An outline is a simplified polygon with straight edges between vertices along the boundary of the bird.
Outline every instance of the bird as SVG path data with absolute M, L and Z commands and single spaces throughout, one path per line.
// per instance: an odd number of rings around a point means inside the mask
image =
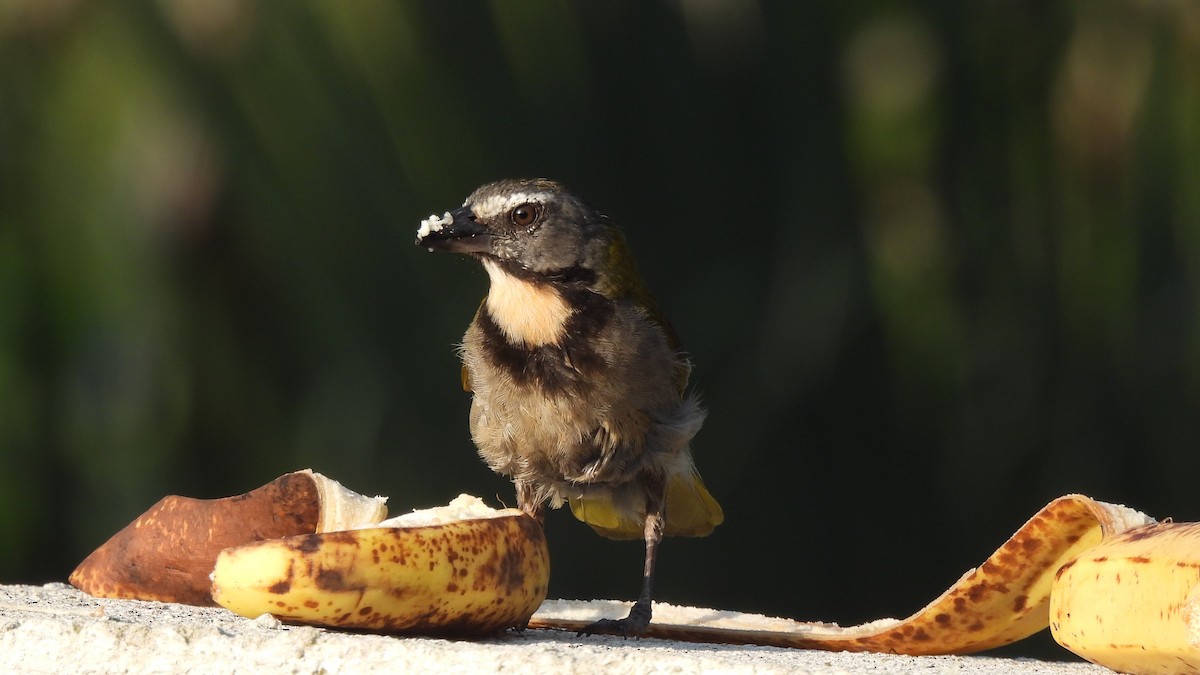
M 644 539 L 645 551 L 641 590 L 627 617 L 599 619 L 579 634 L 641 635 L 652 620 L 653 580 L 659 546 L 663 536 L 706 536 L 725 519 L 721 507 L 703 483 L 692 458 L 691 443 L 707 415 L 696 394 L 687 388 L 692 366 L 675 332 L 640 277 L 623 232 L 607 217 L 557 181 L 538 178 L 501 180 L 476 188 L 459 208 L 422 220 L 415 243 L 430 250 L 464 254 L 480 261 L 489 278 L 489 288 L 460 344 L 462 388 L 472 394 L 469 421 L 471 436 L 481 458 L 494 471 L 513 480 L 518 508 L 543 524 L 545 508 L 568 505 L 574 517 L 611 539 Z

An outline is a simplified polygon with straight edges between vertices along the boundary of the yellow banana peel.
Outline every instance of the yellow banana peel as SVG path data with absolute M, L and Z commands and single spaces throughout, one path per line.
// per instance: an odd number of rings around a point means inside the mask
M 1200 523 L 1177 523 L 1163 522 L 1131 529 L 1112 537 L 1082 553 L 1059 570 L 1049 606 L 1051 631 L 1057 643 L 1093 662 L 1121 672 L 1143 674 L 1200 672 Z
M 684 621 L 659 620 L 650 625 L 646 636 L 697 642 L 763 645 L 812 649 L 884 652 L 918 655 L 972 653 L 1016 642 L 1049 626 L 1057 642 L 1087 660 L 1126 673 L 1200 673 L 1200 523 L 1157 523 L 1139 511 L 1073 494 L 1054 500 L 1036 514 L 980 566 L 968 571 L 949 589 L 924 608 L 903 620 L 886 619 L 857 626 L 797 622 L 785 619 L 756 621 L 726 612 L 696 610 Z M 548 603 L 529 621 L 529 627 L 579 630 L 612 607 Z
M 286 622 L 390 632 L 448 635 L 482 635 L 524 625 L 545 598 L 549 577 L 549 556 L 541 525 L 517 509 L 492 510 L 473 497 L 462 495 L 448 507 L 453 513 L 442 518 L 434 508 L 361 529 L 304 535 L 261 541 L 221 551 L 212 574 L 212 598 L 220 605 L 250 619 L 268 613 Z

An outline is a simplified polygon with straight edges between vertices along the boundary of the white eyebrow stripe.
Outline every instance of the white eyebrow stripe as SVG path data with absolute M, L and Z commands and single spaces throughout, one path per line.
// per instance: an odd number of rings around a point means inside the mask
M 516 192 L 504 195 L 492 195 L 469 206 L 480 219 L 488 219 L 502 214 L 515 207 L 525 203 L 540 203 L 544 201 L 545 193 Z

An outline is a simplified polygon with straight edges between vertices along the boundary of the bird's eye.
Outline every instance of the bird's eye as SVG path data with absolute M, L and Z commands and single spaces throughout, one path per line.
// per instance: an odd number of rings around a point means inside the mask
M 538 213 L 537 207 L 532 204 L 523 204 L 513 209 L 510 213 L 510 217 L 513 223 L 519 227 L 527 227 L 533 224 L 537 217 Z

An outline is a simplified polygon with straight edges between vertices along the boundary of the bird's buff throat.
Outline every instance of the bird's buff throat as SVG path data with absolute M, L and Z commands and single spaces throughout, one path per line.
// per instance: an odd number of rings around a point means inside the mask
M 490 276 L 490 288 L 486 303 L 487 310 L 508 341 L 512 344 L 534 347 L 557 343 L 562 338 L 566 323 L 574 312 L 569 304 L 551 287 L 533 283 L 517 278 L 503 270 L 501 266 L 490 260 L 484 259 L 482 264 Z

